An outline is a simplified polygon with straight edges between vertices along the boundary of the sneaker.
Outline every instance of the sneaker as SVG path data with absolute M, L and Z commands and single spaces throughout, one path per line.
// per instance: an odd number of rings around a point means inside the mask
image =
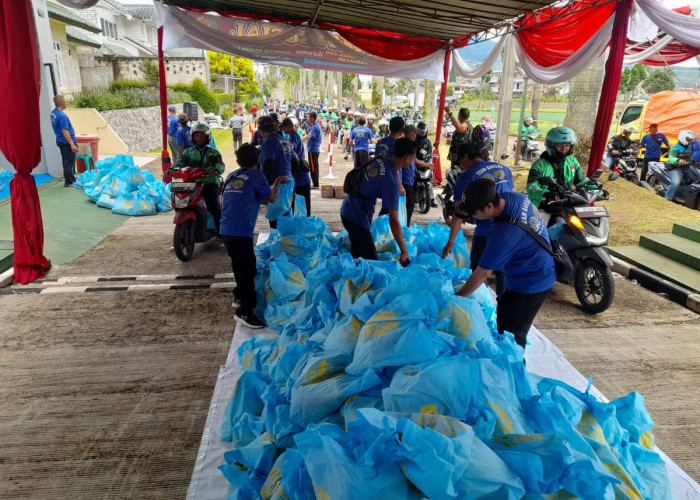
M 236 297 L 235 296 L 231 306 L 233 308 L 238 308 L 241 304 L 241 302 L 239 298 Z
M 73 187 L 74 185 L 74 183 L 68 183 L 64 184 L 64 187 Z
M 253 313 L 251 313 L 246 315 L 237 313 L 234 316 L 234 320 L 243 325 L 253 329 L 259 329 L 263 328 L 267 325 L 261 320 Z

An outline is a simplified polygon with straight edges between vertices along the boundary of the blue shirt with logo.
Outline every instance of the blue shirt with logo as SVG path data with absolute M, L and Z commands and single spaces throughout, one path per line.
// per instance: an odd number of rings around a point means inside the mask
M 267 200 L 272 194 L 272 190 L 262 172 L 256 169 L 239 169 L 229 175 L 226 180 L 223 195 L 223 203 L 220 224 L 220 234 L 225 236 L 253 238 L 255 225 L 259 212 L 261 201 Z
M 176 137 L 176 144 L 179 146 L 184 146 L 184 149 L 189 149 L 187 148 L 193 147 L 193 143 L 191 139 L 190 134 L 191 127 L 185 126 L 177 130 Z
M 70 136 L 74 144 L 76 141 L 74 129 L 67 115 L 61 110 L 55 108 L 51 113 L 50 117 L 53 130 L 56 136 L 56 143 L 67 144 L 68 142 L 63 135 L 62 130 L 68 130 Z
M 393 157 L 395 144 L 396 140 L 392 137 L 388 136 L 381 139 L 376 143 L 375 154 L 376 157 L 385 157 L 390 159 Z
M 300 136 L 296 133 L 292 133 L 291 135 L 285 135 L 285 141 L 291 142 L 292 149 L 300 159 L 305 159 L 304 146 Z M 296 186 L 300 187 L 310 185 L 311 180 L 309 172 L 293 172 L 294 181 Z
M 355 151 L 369 151 L 369 146 L 370 140 L 374 138 L 372 131 L 368 128 L 364 126 L 358 126 L 352 130 L 350 137 L 353 141 Z
M 311 136 L 308 140 L 307 147 L 308 153 L 320 153 L 321 151 L 322 134 L 320 125 L 316 122 L 309 131 L 309 133 Z
M 176 136 L 178 129 L 179 123 L 176 116 L 172 115 L 167 115 L 168 123 L 167 134 L 170 136 Z
M 415 158 L 408 167 L 399 169 L 401 177 L 401 181 L 403 185 L 413 186 L 415 179 Z
M 527 294 L 539 293 L 551 289 L 556 279 L 556 275 L 553 257 L 531 236 L 522 228 L 510 222 L 493 223 L 493 230 L 488 236 L 487 244 L 478 266 L 490 270 L 503 270 L 505 274 L 505 289 Z M 549 239 L 546 225 L 537 209 L 524 194 L 511 192 L 499 195 L 505 202 L 505 207 L 501 215 L 515 218 L 527 224 L 549 243 Z
M 359 191 L 366 197 L 358 198 L 350 196 L 345 198 L 341 207 L 341 216 L 358 225 L 369 230 L 374 213 L 377 198 L 382 198 L 382 209 L 393 210 L 398 210 L 399 200 L 399 188 L 397 175 L 393 164 L 385 158 L 377 158 L 366 167 L 365 175 Z
M 661 145 L 664 144 L 668 147 L 669 145 L 669 141 L 663 133 L 657 133 L 653 135 L 647 134 L 641 139 L 640 145 L 645 147 L 644 158 L 660 158 L 662 154 L 661 151 Z
M 284 176 L 292 178 L 291 169 L 291 153 L 293 146 L 289 141 L 285 141 L 279 134 L 273 134 L 264 139 L 260 149 L 260 155 L 259 160 L 260 168 L 262 169 L 266 161 L 273 159 L 277 168 L 277 176 Z
M 454 200 L 461 200 L 464 191 L 468 185 L 476 179 L 487 178 L 493 180 L 496 185 L 496 190 L 499 195 L 508 192 L 514 191 L 514 184 L 511 171 L 507 166 L 494 162 L 480 161 L 470 169 L 461 173 L 456 182 Z M 493 221 L 490 219 L 475 219 L 476 226 L 474 236 L 487 236 L 491 231 L 493 227 Z

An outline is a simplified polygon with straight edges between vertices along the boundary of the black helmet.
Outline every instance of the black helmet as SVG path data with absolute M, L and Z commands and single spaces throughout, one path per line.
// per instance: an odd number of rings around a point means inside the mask
M 427 123 L 423 121 L 420 121 L 416 126 L 419 135 L 423 136 L 427 136 L 429 132 L 429 129 Z

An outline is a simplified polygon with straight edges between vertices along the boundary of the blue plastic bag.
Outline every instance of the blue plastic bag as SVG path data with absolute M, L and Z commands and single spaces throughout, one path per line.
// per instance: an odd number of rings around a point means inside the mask
M 300 195 L 294 195 L 294 215 L 298 215 L 305 216 L 307 215 L 307 211 L 306 200 L 304 196 Z
M 280 500 L 284 499 L 303 500 L 316 500 L 316 496 L 314 492 L 311 480 L 302 457 L 298 450 L 291 448 L 281 454 L 275 462 L 271 471 L 262 487 L 260 494 L 262 500 Z
M 294 182 L 291 178 L 288 183 L 280 184 L 279 193 L 274 203 L 267 203 L 267 205 L 265 217 L 271 221 L 277 220 L 280 216 L 287 215 L 292 213 L 292 201 L 294 194 Z
M 406 199 L 406 195 L 401 195 L 399 198 L 399 206 L 398 208 L 399 222 L 402 227 L 407 227 L 407 222 Z
M 259 373 L 250 371 L 244 371 L 238 380 L 232 396 L 227 406 L 225 411 L 220 434 L 223 441 L 231 441 L 233 437 L 233 429 L 237 422 L 246 414 L 255 417 L 259 417 L 262 413 L 264 406 L 261 396 L 267 387 L 268 383 L 266 379 Z

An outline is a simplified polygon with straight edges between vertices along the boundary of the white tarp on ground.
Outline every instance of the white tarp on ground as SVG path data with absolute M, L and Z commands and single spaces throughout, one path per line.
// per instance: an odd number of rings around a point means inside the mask
M 438 50 L 424 58 L 407 61 L 389 60 L 369 54 L 344 39 L 335 32 L 299 26 L 191 12 L 155 2 L 159 24 L 163 26 L 163 48 L 195 47 L 252 59 L 256 61 L 296 67 L 357 73 L 371 75 L 428 79 L 442 82 L 445 50 Z

